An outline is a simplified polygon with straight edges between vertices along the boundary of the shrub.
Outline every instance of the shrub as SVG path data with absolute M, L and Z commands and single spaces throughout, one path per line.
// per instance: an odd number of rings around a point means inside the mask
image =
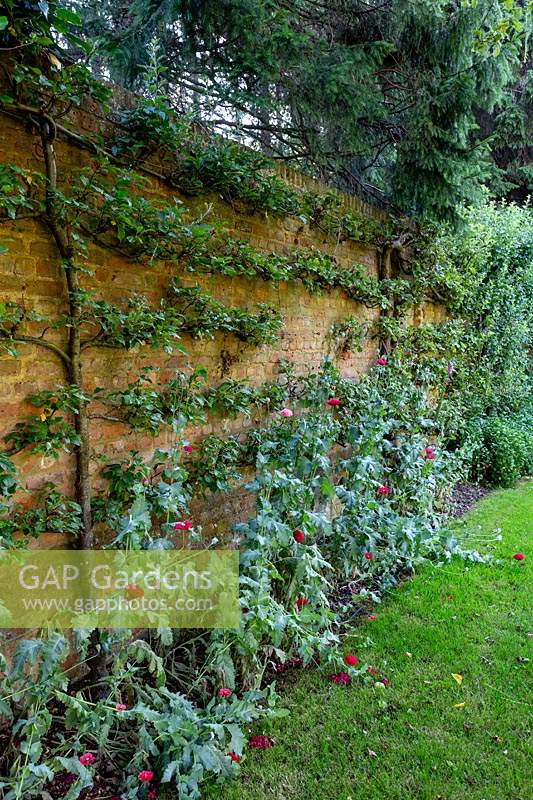
M 483 427 L 483 447 L 479 455 L 475 469 L 478 475 L 487 483 L 494 486 L 512 487 L 521 476 L 531 474 L 533 467 L 533 409 L 529 408 L 523 411 L 506 417 L 493 416 L 488 418 Z

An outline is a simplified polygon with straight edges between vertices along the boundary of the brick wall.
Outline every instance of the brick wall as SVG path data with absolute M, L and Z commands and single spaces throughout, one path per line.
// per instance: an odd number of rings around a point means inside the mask
M 207 367 L 212 384 L 228 377 L 259 384 L 274 377 L 279 358 L 291 359 L 300 373 L 319 366 L 328 349 L 327 333 L 332 324 L 354 314 L 370 320 L 378 313 L 348 299 L 340 290 L 315 297 L 297 283 L 275 285 L 241 278 L 188 276 L 183 277 L 183 283 L 200 283 L 225 304 L 243 307 L 262 301 L 278 308 L 285 320 L 277 345 L 258 348 L 247 347 L 230 336 L 217 335 L 213 341 L 182 339 L 189 356 L 154 351 L 147 347 L 128 352 L 89 348 L 83 355 L 87 387 L 119 388 L 137 377 L 142 367 L 160 367 L 158 382 L 165 383 L 177 369 L 198 365 Z M 0 259 L 0 302 L 12 300 L 55 318 L 63 311 L 64 288 L 57 251 L 46 228 L 36 221 L 23 219 L 0 224 L 0 240 L 10 248 Z M 261 213 L 241 214 L 214 196 L 182 201 L 198 211 L 211 203 L 211 219 L 223 220 L 232 236 L 250 241 L 257 249 L 286 253 L 296 246 L 315 247 L 335 257 L 346 266 L 362 262 L 371 274 L 377 274 L 376 249 L 351 242 L 336 243 L 297 220 L 273 218 Z M 10 431 L 16 422 L 36 411 L 24 399 L 37 390 L 52 389 L 65 378 L 60 364 L 52 353 L 32 345 L 19 345 L 19 359 L 0 355 L 0 436 Z M 99 297 L 117 302 L 133 291 L 145 294 L 154 305 L 161 298 L 171 276 L 180 272 L 179 266 L 162 263 L 148 269 L 106 250 L 93 246 L 89 252 L 88 264 L 95 276 L 84 281 L 95 288 Z M 95 456 L 121 457 L 133 448 L 149 455 L 155 447 L 167 445 L 167 436 L 152 437 L 133 433 L 123 425 L 95 419 L 92 423 L 92 445 Z M 0 131 L 0 159 L 42 172 L 40 141 L 37 134 L 18 120 L 2 116 Z M 64 454 L 57 461 L 23 453 L 15 457 L 23 482 L 32 490 L 51 480 L 66 492 L 72 492 L 73 458 Z M 246 513 L 249 497 L 237 488 L 233 494 L 213 503 L 194 504 L 193 513 L 210 530 L 215 523 L 223 526 Z M 59 181 L 68 182 L 69 174 L 88 160 L 90 155 L 66 142 L 57 141 Z M 367 341 L 363 351 L 341 359 L 339 365 L 346 376 L 356 376 L 368 368 L 376 356 L 376 341 Z M 208 433 L 238 431 L 250 423 L 244 419 L 230 421 L 212 417 L 202 426 L 187 432 L 193 442 Z M 77 115 L 77 126 L 82 132 L 95 130 L 103 124 L 94 110 Z M 413 318 L 416 323 L 442 315 L 438 309 L 426 306 L 415 310 Z M 146 191 L 161 196 L 174 197 L 177 193 L 153 178 Z M 316 183 L 287 169 L 282 175 L 294 185 L 317 187 Z M 345 198 L 348 206 L 375 216 L 381 215 L 353 198 Z M 62 539 L 51 534 L 39 540 L 38 546 L 58 546 Z M 42 326 L 35 324 L 34 334 L 42 332 Z

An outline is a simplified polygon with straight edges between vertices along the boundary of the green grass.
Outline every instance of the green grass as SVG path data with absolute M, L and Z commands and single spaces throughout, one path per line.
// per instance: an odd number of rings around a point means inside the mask
M 445 568 L 428 568 L 393 592 L 377 611 L 378 619 L 357 629 L 343 645 L 343 651 L 356 653 L 362 662 L 377 666 L 391 681 L 384 691 L 356 680 L 350 687 L 334 686 L 316 669 L 295 673 L 282 697 L 292 716 L 279 721 L 270 732 L 276 744 L 268 751 L 248 751 L 239 780 L 206 790 L 206 797 L 221 800 L 522 800 L 533 797 L 532 761 L 528 743 L 532 722 L 530 670 L 532 624 L 527 615 L 531 608 L 533 551 L 530 544 L 533 525 L 533 482 L 528 480 L 515 489 L 493 492 L 468 515 L 469 527 L 479 525 L 486 531 L 501 527 L 502 538 L 493 551 L 503 562 L 489 566 L 455 561 Z M 515 551 L 525 552 L 524 562 L 511 560 Z M 458 686 L 450 673 L 462 673 L 464 682 Z

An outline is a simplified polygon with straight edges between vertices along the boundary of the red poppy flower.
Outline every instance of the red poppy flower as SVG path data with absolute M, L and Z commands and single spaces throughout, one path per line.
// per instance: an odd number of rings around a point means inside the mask
M 193 523 L 191 520 L 187 519 L 188 520 L 179 521 L 175 523 L 174 522 L 173 528 L 176 530 L 188 530 L 193 527 Z
M 369 614 L 367 619 L 370 621 L 375 621 L 377 619 L 377 615 L 373 614 Z
M 524 559 L 525 557 L 523 553 L 516 553 L 513 555 L 513 559 L 519 561 L 525 560 Z
M 192 453 L 193 449 L 192 445 L 188 444 L 187 444 L 183 446 L 183 450 L 184 452 L 189 454 Z
M 381 683 L 386 686 L 389 684 L 389 679 L 385 677 L 381 679 Z
M 391 490 L 388 486 L 382 485 L 377 488 L 377 493 L 384 496 L 388 495 L 391 491 Z
M 79 762 L 84 766 L 89 766 L 95 763 L 96 759 L 94 755 L 89 752 L 85 753 L 79 757 Z
M 153 779 L 154 775 L 153 771 L 147 770 L 143 770 L 138 773 L 138 780 L 144 783 L 148 783 Z
M 301 610 L 301 608 L 302 608 L 309 603 L 308 599 L 304 597 L 298 597 L 295 602 L 296 602 L 296 606 Z
M 117 703 L 115 706 L 115 710 L 118 711 L 123 711 L 127 710 L 127 705 L 126 705 L 122 703 Z
M 241 610 L 242 614 L 246 614 L 249 613 L 249 608 L 247 607 L 242 607 Z
M 248 741 L 248 746 L 252 748 L 259 749 L 266 749 L 272 747 L 272 742 L 267 736 L 263 735 L 253 735 Z
M 367 551 L 366 550 L 363 554 L 363 555 L 365 559 L 370 561 L 373 560 L 373 555 L 371 552 Z
M 383 366 L 387 365 L 387 358 L 382 356 L 378 358 L 376 363 L 381 366 Z
M 341 672 L 330 674 L 329 678 L 331 682 L 342 685 L 346 685 L 350 683 L 351 679 L 349 675 L 345 672 Z
M 227 754 L 233 763 L 239 763 L 241 759 L 240 758 L 237 754 L 233 752 L 232 752 L 227 753 Z
M 303 543 L 305 540 L 305 535 L 303 531 L 299 529 L 295 529 L 293 533 L 293 536 L 294 540 L 298 543 Z
M 344 662 L 349 666 L 356 666 L 360 663 L 357 657 L 351 654 L 347 654 L 344 658 Z
M 232 691 L 229 688 L 223 687 L 218 690 L 218 696 L 221 698 L 228 698 L 232 695 Z
M 330 406 L 339 406 L 341 401 L 337 398 L 336 397 L 332 397 L 327 400 L 327 404 Z

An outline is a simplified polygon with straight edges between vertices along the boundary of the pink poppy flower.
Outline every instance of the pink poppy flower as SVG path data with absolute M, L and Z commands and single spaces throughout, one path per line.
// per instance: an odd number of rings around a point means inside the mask
M 336 397 L 332 397 L 327 400 L 327 404 L 330 406 L 339 406 L 341 401 L 337 398 Z
M 85 753 L 79 757 L 79 762 L 84 766 L 89 766 L 95 763 L 96 759 L 94 755 L 89 752 Z
M 377 488 L 377 491 L 378 495 L 382 495 L 385 496 L 389 494 L 390 494 L 391 490 L 388 486 L 382 485 Z
M 429 446 L 428 446 L 424 448 L 422 452 L 425 458 L 429 460 L 434 460 L 435 458 L 435 452 L 433 448 Z
M 127 709 L 127 705 L 126 705 L 122 703 L 117 703 L 115 706 L 115 710 L 120 712 L 128 710 Z
M 280 416 L 284 418 L 289 418 L 293 416 L 293 411 L 287 408 L 283 408 L 279 413 L 279 417 Z
M 138 779 L 143 783 L 148 783 L 152 780 L 154 776 L 154 772 L 149 770 L 143 770 L 138 773 Z
M 182 530 L 186 531 L 192 528 L 193 524 L 192 520 L 186 519 L 188 520 L 179 521 L 173 524 L 173 528 L 176 530 Z
M 185 444 L 183 447 L 183 451 L 188 454 L 192 453 L 193 449 L 193 446 L 189 444 Z
M 363 554 L 364 558 L 369 561 L 373 560 L 373 555 L 371 552 L 367 551 L 366 550 Z
M 386 357 L 382 356 L 381 356 L 376 360 L 377 365 L 383 366 L 387 365 L 388 362 Z
M 218 690 L 218 696 L 221 698 L 228 698 L 232 695 L 232 691 L 229 688 L 223 687 Z

